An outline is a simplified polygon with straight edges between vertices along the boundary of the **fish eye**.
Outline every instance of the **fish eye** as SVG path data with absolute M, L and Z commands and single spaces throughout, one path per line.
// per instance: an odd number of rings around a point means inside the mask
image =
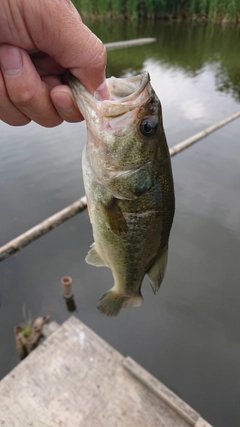
M 150 136 L 154 135 L 157 129 L 158 123 L 156 119 L 151 117 L 148 118 L 143 120 L 140 125 L 140 129 L 141 133 L 145 136 Z

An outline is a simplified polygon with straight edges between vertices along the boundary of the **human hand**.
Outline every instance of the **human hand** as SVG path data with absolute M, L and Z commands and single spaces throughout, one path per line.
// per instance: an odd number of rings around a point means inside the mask
M 105 81 L 106 51 L 101 41 L 83 24 L 77 11 L 69 0 L 43 0 L 39 1 L 25 0 L 0 0 L 0 119 L 8 124 L 18 126 L 25 125 L 32 120 L 47 128 L 59 125 L 64 120 L 72 123 L 83 120 L 66 80 L 69 71 L 76 76 L 87 89 L 92 93 L 100 86 L 99 91 L 103 98 L 107 96 Z

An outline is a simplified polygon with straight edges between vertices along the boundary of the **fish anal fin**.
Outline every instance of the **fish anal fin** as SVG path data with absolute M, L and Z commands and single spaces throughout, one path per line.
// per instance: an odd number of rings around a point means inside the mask
M 117 204 L 117 202 L 115 198 L 113 198 L 106 204 L 100 201 L 97 208 L 102 211 L 103 214 L 109 227 L 113 233 L 119 235 L 125 235 L 128 229 L 127 225 L 126 220 L 121 210 Z
M 113 290 L 110 290 L 106 293 L 105 293 L 98 303 L 97 306 L 100 312 L 103 313 L 108 316 L 117 316 L 121 310 L 122 308 L 135 307 L 141 306 L 143 302 L 143 298 L 140 294 L 131 296 L 127 296 L 123 294 L 120 294 Z
M 89 251 L 85 259 L 88 264 L 93 265 L 98 267 L 105 266 L 106 266 L 106 264 L 103 260 L 99 254 L 97 250 L 96 245 L 97 244 L 93 243 L 90 250 Z
M 163 280 L 167 264 L 168 254 L 168 248 L 166 248 L 165 251 L 160 253 L 156 259 L 154 264 L 153 265 L 147 273 L 150 280 L 150 283 L 154 293 L 158 291 Z

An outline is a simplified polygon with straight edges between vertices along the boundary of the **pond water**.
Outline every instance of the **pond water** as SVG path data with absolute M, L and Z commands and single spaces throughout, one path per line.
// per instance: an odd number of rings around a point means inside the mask
M 97 301 L 112 284 L 111 272 L 107 269 L 97 269 L 86 264 L 84 259 L 92 240 L 92 233 L 86 211 L 79 215 L 27 247 L 17 255 L 6 260 L 0 265 L 0 378 L 7 374 L 18 362 L 13 333 L 13 327 L 22 321 L 22 311 L 24 304 L 34 317 L 50 314 L 52 319 L 62 323 L 69 315 L 62 297 L 60 279 L 64 275 L 72 275 L 78 317 L 123 354 L 131 356 L 193 407 L 215 427 L 240 426 L 240 340 L 239 336 L 240 314 L 239 306 L 240 292 L 239 280 L 240 274 L 240 146 L 239 142 L 240 123 L 238 119 L 172 159 L 176 196 L 176 213 L 170 241 L 169 260 L 166 277 L 159 293 L 154 296 L 146 279 L 143 286 L 144 305 L 140 308 L 122 311 L 117 318 L 108 318 L 100 314 L 96 307 Z M 169 147 L 214 123 L 240 110 L 240 27 L 159 22 L 144 25 L 117 23 L 111 25 L 104 23 L 88 23 L 104 42 L 144 37 L 156 37 L 156 43 L 135 48 L 123 49 L 109 52 L 107 75 L 124 76 L 149 70 L 152 84 L 162 103 L 165 129 Z M 0 122 L 0 246 L 74 201 L 84 194 L 81 166 L 81 152 L 86 141 L 85 124 L 65 124 L 53 129 L 45 129 L 33 123 L 23 128 L 14 128 Z

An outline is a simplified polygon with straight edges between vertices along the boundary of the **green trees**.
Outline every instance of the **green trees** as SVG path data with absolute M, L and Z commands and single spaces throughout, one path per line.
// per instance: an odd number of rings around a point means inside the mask
M 217 21 L 219 20 L 240 21 L 240 0 L 72 0 L 75 5 L 81 13 L 82 17 L 95 18 L 107 18 L 138 19 L 152 19 L 165 18 L 169 19 L 176 18 L 192 18 L 190 19 L 202 18 Z

